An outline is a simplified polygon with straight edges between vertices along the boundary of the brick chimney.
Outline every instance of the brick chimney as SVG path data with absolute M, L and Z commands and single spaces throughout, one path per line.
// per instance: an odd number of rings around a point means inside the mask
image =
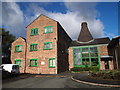
M 88 22 L 82 22 L 81 26 L 81 30 L 78 38 L 78 41 L 83 42 L 87 42 L 93 39 L 93 38 L 88 28 L 87 23 Z

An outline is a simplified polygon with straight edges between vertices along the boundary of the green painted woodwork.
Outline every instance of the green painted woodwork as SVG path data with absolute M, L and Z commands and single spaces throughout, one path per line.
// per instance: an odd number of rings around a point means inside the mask
M 98 66 L 100 69 L 100 57 L 99 53 L 98 48 L 97 46 L 81 46 L 79 47 L 75 47 L 71 48 L 73 49 L 73 60 L 74 64 L 73 62 L 75 68 L 76 67 L 85 67 L 87 65 L 89 67 L 94 66 Z
M 14 63 L 19 65 L 20 68 L 21 66 L 21 64 L 22 60 L 18 59 L 17 58 L 14 62 Z
M 38 35 L 38 28 L 34 28 L 32 29 L 31 30 L 31 34 L 30 32 L 31 37 L 33 35 Z
M 22 52 L 22 45 L 16 45 L 15 48 L 15 52 Z
M 38 64 L 37 59 L 35 58 L 31 59 L 30 60 L 30 65 L 28 66 L 32 67 L 36 67 Z
M 52 48 L 52 42 L 45 42 L 44 45 L 43 50 L 51 50 Z
M 53 31 L 53 26 L 45 26 L 44 28 L 44 32 L 45 34 L 48 33 L 52 33 Z
M 37 48 L 38 44 L 37 43 L 34 43 L 30 44 L 30 51 L 37 51 L 38 49 Z
M 49 58 L 49 67 L 51 68 L 55 68 L 56 64 L 55 61 L 56 63 L 55 58 Z

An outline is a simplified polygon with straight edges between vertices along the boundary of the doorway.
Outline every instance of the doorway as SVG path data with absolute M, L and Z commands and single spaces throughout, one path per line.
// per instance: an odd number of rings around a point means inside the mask
M 106 70 L 110 69 L 109 68 L 109 61 L 107 60 L 104 61 L 105 69 Z

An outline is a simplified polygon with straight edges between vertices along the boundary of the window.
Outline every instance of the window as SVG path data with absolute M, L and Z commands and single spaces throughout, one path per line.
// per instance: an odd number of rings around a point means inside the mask
M 52 42 L 45 42 L 44 45 L 44 50 L 48 50 L 52 49 Z
M 34 44 L 30 44 L 30 51 L 37 51 L 37 45 L 39 44 L 35 43 L 32 43 Z
M 20 59 L 16 59 L 14 62 L 14 63 L 19 65 L 20 67 L 21 65 L 21 60 Z
M 99 53 L 97 47 L 98 46 L 84 46 L 86 47 L 80 46 L 82 47 L 74 47 L 73 50 L 73 55 L 74 63 L 74 67 L 82 67 L 89 66 L 87 67 L 95 66 L 99 67 L 100 66 L 100 62 L 99 59 L 100 61 Z
M 98 64 L 98 58 L 91 58 L 91 62 L 92 66 L 97 66 Z
M 31 29 L 31 34 L 29 35 L 38 35 L 38 28 L 35 28 Z
M 37 59 L 30 59 L 30 65 L 31 67 L 34 66 L 32 67 L 37 66 Z
M 82 59 L 83 65 L 89 65 L 90 63 L 89 58 L 84 58 Z
M 89 55 L 88 48 L 82 48 L 82 57 L 89 57 Z
M 97 47 L 90 47 L 90 56 L 93 57 L 97 57 L 98 55 Z
M 82 61 L 80 57 L 82 56 L 80 56 L 81 52 L 80 54 L 80 50 L 81 49 L 77 48 L 73 50 L 74 60 L 74 65 L 81 65 L 82 63 Z
M 53 67 L 53 69 L 56 65 L 55 60 L 55 58 L 50 58 L 49 61 L 49 67 Z
M 15 48 L 15 52 L 22 52 L 22 45 L 16 45 Z
M 52 33 L 53 31 L 53 26 L 48 26 L 44 27 L 44 33 Z

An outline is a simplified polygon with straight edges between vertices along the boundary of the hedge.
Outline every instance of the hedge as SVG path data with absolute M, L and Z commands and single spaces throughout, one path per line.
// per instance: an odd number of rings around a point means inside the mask
M 102 71 L 94 72 L 90 72 L 90 74 L 89 75 L 93 77 L 97 77 L 105 79 L 109 79 L 120 80 L 120 71 L 118 70 L 107 70 L 109 71 L 105 70 L 107 71 L 104 70 Z
M 99 68 L 97 66 L 93 66 L 91 67 L 75 67 L 70 70 L 76 72 L 85 71 L 99 71 Z

